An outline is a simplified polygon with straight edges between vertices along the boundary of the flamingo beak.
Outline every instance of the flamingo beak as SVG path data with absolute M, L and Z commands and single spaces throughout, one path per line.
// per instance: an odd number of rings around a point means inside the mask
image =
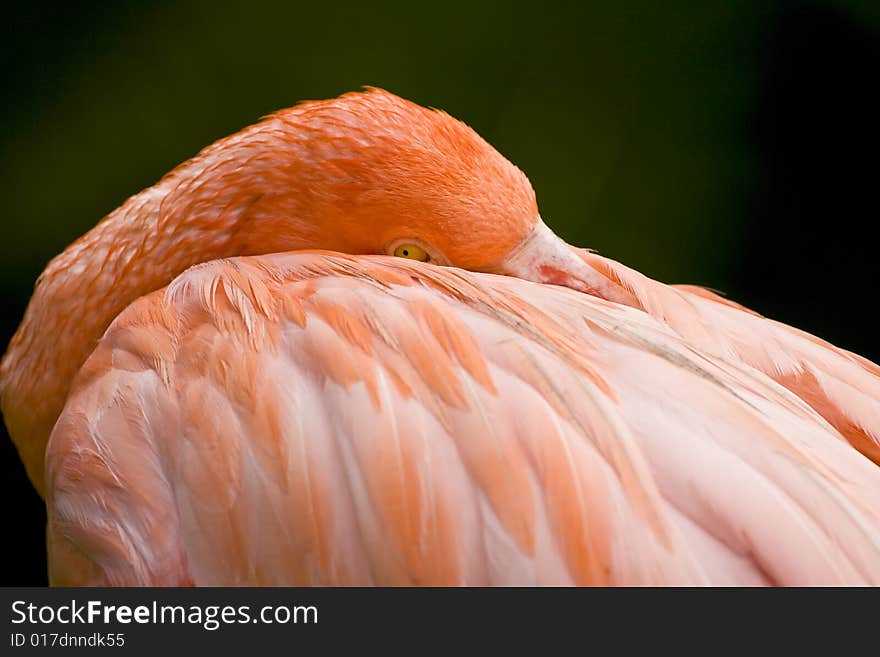
M 555 234 L 539 217 L 535 226 L 529 235 L 507 255 L 496 271 L 499 273 L 539 283 L 560 285 L 611 301 L 632 305 L 632 297 L 630 293 L 588 264 L 576 248 L 569 245 Z

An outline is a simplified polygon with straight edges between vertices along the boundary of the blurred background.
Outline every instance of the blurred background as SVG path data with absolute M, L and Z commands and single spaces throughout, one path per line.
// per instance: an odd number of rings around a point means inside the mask
M 0 337 L 5 346 L 21 318 L 35 280 L 47 261 L 126 199 L 211 142 L 298 100 L 331 97 L 370 83 L 421 103 L 442 108 L 468 123 L 531 177 L 545 221 L 569 242 L 593 248 L 665 282 L 690 282 L 712 287 L 766 315 L 800 327 L 876 361 L 880 359 L 874 322 L 878 280 L 878 148 L 880 144 L 880 3 L 867 1 L 781 2 L 774 0 L 550 3 L 533 1 L 416 3 L 412 2 L 153 2 L 115 0 L 95 3 L 17 3 L 4 9 L 0 163 L 0 294 Z M 0 438 L 0 462 L 8 519 L 0 584 L 45 585 L 44 512 L 5 433 Z

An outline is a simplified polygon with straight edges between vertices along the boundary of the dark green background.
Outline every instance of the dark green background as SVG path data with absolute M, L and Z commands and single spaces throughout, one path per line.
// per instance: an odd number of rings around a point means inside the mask
M 716 288 L 768 315 L 793 323 L 876 360 L 880 355 L 873 326 L 877 283 L 877 182 L 880 3 L 850 1 L 807 3 L 742 1 L 537 3 L 533 2 L 354 3 L 350 2 L 114 2 L 7 8 L 1 47 L 5 62 L 0 136 L 2 219 L 0 336 L 6 341 L 18 323 L 35 279 L 47 261 L 114 207 L 207 144 L 275 110 L 303 99 L 331 97 L 366 84 L 381 86 L 423 104 L 440 107 L 467 122 L 531 177 L 545 221 L 573 244 L 589 246 L 666 282 L 693 282 Z M 13 508 L 2 584 L 45 582 L 41 505 L 28 486 L 8 440 L 0 436 L 5 497 Z

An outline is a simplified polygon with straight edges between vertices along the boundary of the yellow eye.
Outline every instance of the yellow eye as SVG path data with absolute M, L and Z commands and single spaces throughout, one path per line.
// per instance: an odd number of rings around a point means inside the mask
M 401 244 L 394 249 L 394 256 L 406 258 L 428 263 L 430 257 L 426 251 L 417 245 L 411 244 Z

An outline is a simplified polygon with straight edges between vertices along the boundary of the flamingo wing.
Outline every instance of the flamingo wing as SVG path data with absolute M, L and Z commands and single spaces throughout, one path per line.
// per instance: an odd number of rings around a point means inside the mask
M 880 465 L 880 367 L 856 354 L 837 347 L 801 330 L 763 317 L 704 288 L 686 285 L 664 285 L 616 262 L 585 251 L 578 251 L 583 260 L 629 292 L 635 306 L 643 309 L 670 327 L 687 340 L 712 354 L 749 365 L 766 374 L 803 399 L 829 422 L 857 449 Z
M 189 269 L 165 289 L 139 299 L 116 319 L 80 372 L 47 448 L 50 572 L 55 584 L 384 584 L 880 584 L 880 471 L 805 401 L 755 368 L 693 346 L 669 326 L 636 309 L 561 288 L 390 258 L 302 252 L 212 262 Z

